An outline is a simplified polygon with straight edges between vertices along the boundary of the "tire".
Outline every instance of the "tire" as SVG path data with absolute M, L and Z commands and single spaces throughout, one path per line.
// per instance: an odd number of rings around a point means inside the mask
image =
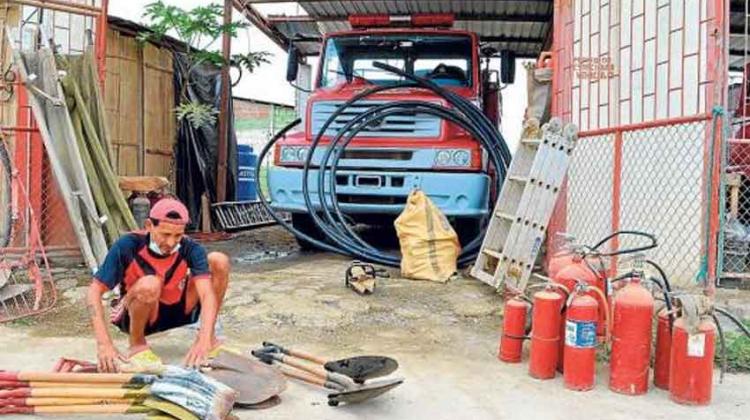
M 464 247 L 480 234 L 484 226 L 483 219 L 481 218 L 456 218 L 453 223 L 453 227 L 458 237 L 462 247 Z
M 0 139 L 0 248 L 4 248 L 8 246 L 11 240 L 12 218 L 12 195 L 11 190 L 12 186 L 11 173 L 11 167 L 9 155 L 4 139 Z
M 322 242 L 325 241 L 325 236 L 318 228 L 315 224 L 312 217 L 307 214 L 301 213 L 292 213 L 292 225 L 294 228 L 311 237 Z M 295 237 L 301 249 L 305 251 L 317 250 L 319 248 L 312 243 L 299 237 Z

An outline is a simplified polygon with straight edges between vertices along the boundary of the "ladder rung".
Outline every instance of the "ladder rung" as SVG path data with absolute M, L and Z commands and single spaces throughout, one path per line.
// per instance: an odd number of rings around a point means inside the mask
M 487 249 L 482 249 L 482 253 L 486 254 L 486 255 L 490 256 L 499 260 L 503 258 L 503 255 L 499 252 L 493 250 Z
M 516 216 L 515 216 L 511 214 L 498 211 L 499 212 L 495 212 L 495 215 L 498 217 L 512 221 L 516 220 Z
M 508 176 L 508 179 L 517 182 L 524 183 L 528 182 L 529 178 L 527 177 L 525 177 L 513 175 L 514 176 Z
M 521 140 L 521 143 L 524 144 L 535 147 L 540 145 L 542 140 L 538 139 L 529 138 L 525 138 Z

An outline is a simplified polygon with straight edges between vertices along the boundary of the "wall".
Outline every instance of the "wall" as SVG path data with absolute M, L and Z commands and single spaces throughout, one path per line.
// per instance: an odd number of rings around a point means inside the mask
M 176 120 L 174 112 L 173 64 L 171 51 L 149 43 L 142 45 L 132 36 L 121 33 L 111 27 L 107 34 L 107 61 L 104 97 L 118 174 L 130 176 L 142 175 L 171 177 L 172 160 L 172 150 L 176 136 Z

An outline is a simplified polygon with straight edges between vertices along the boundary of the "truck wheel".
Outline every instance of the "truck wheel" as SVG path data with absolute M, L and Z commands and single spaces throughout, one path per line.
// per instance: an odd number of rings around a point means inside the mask
M 313 218 L 307 214 L 299 213 L 292 213 L 292 226 L 303 233 L 319 241 L 325 241 L 325 236 L 314 223 Z M 301 249 L 306 251 L 319 249 L 314 244 L 306 240 L 296 237 L 297 242 Z
M 470 242 L 479 235 L 483 225 L 483 220 L 480 218 L 456 218 L 453 223 L 453 227 L 457 235 L 462 246 L 466 246 Z

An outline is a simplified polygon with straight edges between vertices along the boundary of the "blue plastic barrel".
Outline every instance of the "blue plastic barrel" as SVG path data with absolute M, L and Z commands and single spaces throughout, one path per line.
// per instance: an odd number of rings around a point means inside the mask
M 257 183 L 255 177 L 255 171 L 257 164 L 257 155 L 253 153 L 253 148 L 249 145 L 240 144 L 238 147 L 238 178 L 237 201 L 244 201 L 257 200 Z

